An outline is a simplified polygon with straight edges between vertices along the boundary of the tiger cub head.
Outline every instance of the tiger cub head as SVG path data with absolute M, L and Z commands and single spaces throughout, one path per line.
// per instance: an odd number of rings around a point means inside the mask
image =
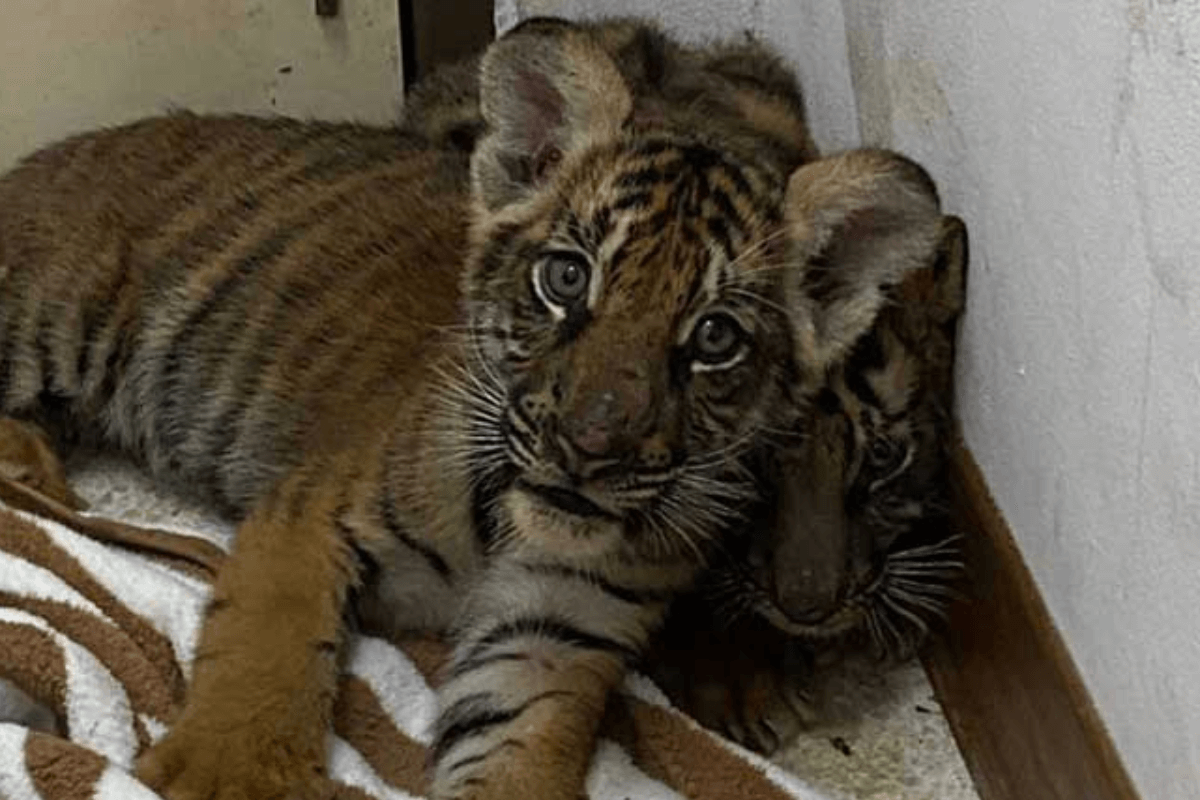
M 967 248 L 966 228 L 958 218 L 945 217 L 941 237 L 923 269 L 911 273 L 892 290 L 874 325 L 828 373 L 803 425 L 808 438 L 800 447 L 775 450 L 764 472 L 774 476 L 774 501 L 761 526 L 764 536 L 748 541 L 749 551 L 716 571 L 710 587 L 722 608 L 754 612 L 787 634 L 816 640 L 853 631 L 864 632 L 879 651 L 899 656 L 909 654 L 926 634 L 930 618 L 941 613 L 963 568 L 956 537 L 948 535 L 947 464 L 954 430 L 951 414 L 956 323 L 964 307 Z
M 767 430 L 790 423 L 826 371 L 872 323 L 889 285 L 917 266 L 941 229 L 938 199 L 926 174 L 908 160 L 882 151 L 858 151 L 799 168 L 789 175 L 727 148 L 721 137 L 637 114 L 635 98 L 613 60 L 591 35 L 569 31 L 543 35 L 534 28 L 499 40 L 482 57 L 479 100 L 488 131 L 475 148 L 471 167 L 475 208 L 464 288 L 480 390 L 476 419 L 479 456 L 514 471 L 511 514 L 567 517 L 621 536 L 634 547 L 699 556 L 708 535 L 737 514 L 753 484 L 739 460 Z M 561 537 L 564 525 L 521 525 L 522 530 L 548 530 Z M 564 548 L 583 548 L 585 537 L 565 536 Z

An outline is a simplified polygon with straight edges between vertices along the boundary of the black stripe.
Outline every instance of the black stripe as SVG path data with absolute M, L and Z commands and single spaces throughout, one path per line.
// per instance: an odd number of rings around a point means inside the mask
M 709 234 L 713 237 L 721 248 L 726 259 L 731 262 L 734 258 L 734 251 L 732 238 L 728 224 L 720 217 L 709 217 L 706 221 Z
M 729 180 L 733 184 L 735 192 L 742 196 L 754 198 L 756 194 L 755 190 L 746 177 L 742 169 L 738 166 L 728 161 L 723 159 L 720 164 L 720 170 Z
M 518 488 L 533 495 L 552 506 L 566 513 L 588 519 L 601 519 L 620 520 L 620 517 L 606 510 L 585 497 L 569 489 L 532 483 L 522 480 L 517 483 Z
M 41 386 L 41 391 L 51 395 L 56 395 L 54 383 L 55 371 L 53 360 L 52 336 L 55 324 L 54 313 L 46 317 L 42 317 L 37 320 L 34 339 L 34 348 L 38 355 Z M 40 310 L 44 311 L 47 304 L 43 303 Z
M 869 405 L 876 408 L 882 408 L 882 403 L 878 395 L 862 373 L 855 371 L 851 371 L 845 374 L 845 381 L 846 385 L 860 400 Z
M 458 700 L 440 715 L 438 726 L 440 730 L 436 733 L 431 752 L 431 759 L 436 764 L 449 751 L 466 739 L 481 735 L 491 728 L 511 722 L 517 718 L 534 705 L 544 700 L 569 695 L 567 691 L 547 691 L 534 696 L 513 709 L 495 709 L 490 705 L 496 697 L 489 693 L 476 693 Z
M 6 412 L 13 411 L 8 406 L 12 399 L 7 396 L 12 390 L 17 370 L 17 362 L 23 349 L 22 344 L 18 339 L 23 319 L 22 311 L 27 313 L 31 310 L 28 302 L 13 302 L 9 303 L 5 311 L 7 316 L 0 339 L 7 346 L 0 356 L 3 360 L 0 372 L 0 403 L 4 404 Z M 17 291 L 13 292 L 13 297 L 19 296 L 22 289 L 29 290 L 27 286 L 17 286 Z
M 461 698 L 440 714 L 431 750 L 431 759 L 435 764 L 456 744 L 469 737 L 483 733 L 487 728 L 513 721 L 520 713 L 523 708 L 501 710 L 493 708 L 494 695 L 490 693 L 477 693 Z
M 451 765 L 446 770 L 447 773 L 453 773 L 464 767 L 483 762 L 499 751 L 506 749 L 527 749 L 525 743 L 515 739 L 509 738 L 481 753 L 463 758 Z
M 841 413 L 843 409 L 841 400 L 837 393 L 827 386 L 820 389 L 815 399 L 816 406 L 820 412 L 827 415 L 831 415 Z
M 634 151 L 637 156 L 648 158 L 652 158 L 662 154 L 670 150 L 678 150 L 678 144 L 668 138 L 655 138 L 640 143 Z
M 653 196 L 651 191 L 647 190 L 636 190 L 624 193 L 612 204 L 612 208 L 618 211 L 634 210 L 648 207 Z
M 512 485 L 516 478 L 517 470 L 513 465 L 496 470 L 488 470 L 482 466 L 482 459 L 471 464 L 471 516 L 474 533 L 482 553 L 489 554 L 499 539 L 499 522 L 495 513 L 497 498 Z
M 531 657 L 528 653 L 520 652 L 502 652 L 471 659 L 465 659 L 455 663 L 448 676 L 450 680 L 493 664 L 509 662 L 516 663 L 529 661 Z
M 521 563 L 522 568 L 531 573 L 579 580 L 600 589 L 606 593 L 624 602 L 639 605 L 667 602 L 676 594 L 668 590 L 630 587 L 619 585 L 587 571 L 561 564 L 547 564 Z
M 565 318 L 558 327 L 556 341 L 557 345 L 561 347 L 575 340 L 588 326 L 592 320 L 591 311 L 581 303 L 577 303 L 569 308 Z
M 111 350 L 106 358 L 103 370 L 103 376 L 97 401 L 102 404 L 112 399 L 116 392 L 119 379 L 127 373 L 129 365 L 134 357 L 135 345 L 134 341 L 135 337 L 130 325 L 122 325 L 118 319 L 118 325 Z
M 718 186 L 714 186 L 710 199 L 717 208 L 721 216 L 736 227 L 739 232 L 744 234 L 746 227 L 746 222 L 734 205 L 728 194 Z
M 274 308 L 269 317 L 260 327 L 254 339 L 245 349 L 248 354 L 241 362 L 234 361 L 234 352 L 225 356 L 225 383 L 233 386 L 232 390 L 207 393 L 211 406 L 226 403 L 208 433 L 208 454 L 214 464 L 224 464 L 234 450 L 247 416 L 256 408 L 269 374 L 268 367 L 279 362 L 279 355 L 284 346 L 292 342 L 284 337 L 291 332 L 285 322 L 305 315 L 300 312 L 308 310 L 294 307 L 282 299 L 290 295 L 297 282 L 293 280 L 273 295 Z M 320 297 L 319 292 L 311 292 L 306 296 L 314 300 Z M 241 324 L 250 324 L 248 319 Z
M 433 570 L 443 579 L 448 580 L 451 575 L 451 569 L 443 557 L 431 547 L 413 537 L 405 528 L 400 520 L 398 510 L 389 490 L 385 487 L 378 501 L 378 508 L 383 525 L 393 537 L 415 552 L 422 556 Z
M 118 260 L 117 270 L 99 303 L 94 298 L 84 306 L 80 345 L 77 364 L 78 379 L 81 386 L 86 385 L 88 368 L 92 352 L 96 346 L 96 340 L 111 318 L 119 312 L 118 305 L 121 294 L 127 283 L 130 269 L 130 260 L 127 253 L 122 253 Z
M 616 189 L 621 190 L 644 191 L 657 184 L 664 183 L 669 173 L 668 167 L 678 168 L 678 162 L 674 162 L 661 168 L 653 166 L 643 168 L 624 174 L 616 183 Z
M 317 151 L 318 157 L 305 166 L 289 183 L 297 181 L 307 184 L 334 185 L 338 180 L 355 176 L 372 168 L 383 166 L 401 159 L 411 153 L 413 146 L 421 141 L 417 136 L 399 136 L 393 131 L 379 131 L 377 136 L 367 137 L 362 134 L 371 130 L 356 127 L 338 130 L 338 137 Z
M 701 268 L 694 271 L 680 307 L 685 308 L 691 307 L 702 290 L 706 276 L 706 269 Z
M 471 660 L 480 656 L 489 648 L 505 641 L 523 636 L 538 636 L 577 648 L 599 651 L 616 655 L 628 663 L 638 660 L 639 654 L 636 649 L 608 637 L 581 629 L 560 618 L 552 616 L 522 617 L 503 623 L 492 630 L 477 642 L 463 660 Z

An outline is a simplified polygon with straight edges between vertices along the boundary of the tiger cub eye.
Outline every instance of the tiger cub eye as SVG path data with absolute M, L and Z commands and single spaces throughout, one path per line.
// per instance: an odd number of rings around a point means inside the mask
M 577 257 L 565 255 L 555 255 L 543 262 L 539 275 L 541 289 L 547 300 L 557 305 L 568 306 L 573 305 L 586 295 L 590 276 L 588 265 Z
M 732 357 L 741 343 L 743 336 L 742 328 L 729 315 L 719 313 L 708 315 L 700 320 L 692 334 L 693 346 L 697 359 L 707 364 L 718 364 Z

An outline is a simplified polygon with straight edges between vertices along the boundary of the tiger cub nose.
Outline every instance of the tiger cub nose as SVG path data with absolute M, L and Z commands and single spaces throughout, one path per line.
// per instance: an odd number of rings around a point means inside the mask
M 628 446 L 641 432 L 632 428 L 643 423 L 649 404 L 650 389 L 641 381 L 628 381 L 590 394 L 579 403 L 575 412 L 567 415 L 563 421 L 563 432 L 572 444 L 582 452 L 591 456 L 612 455 L 615 451 Z
M 600 393 L 586 404 L 582 412 L 569 418 L 564 421 L 564 432 L 572 444 L 584 453 L 595 456 L 605 455 L 613 448 L 614 440 L 626 426 L 627 418 L 618 406 L 617 396 L 614 391 L 608 390 Z

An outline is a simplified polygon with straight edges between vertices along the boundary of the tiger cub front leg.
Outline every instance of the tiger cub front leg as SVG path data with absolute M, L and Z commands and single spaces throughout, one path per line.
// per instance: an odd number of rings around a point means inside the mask
M 637 598 L 631 591 L 618 598 L 599 583 L 562 567 L 548 568 L 514 559 L 491 565 L 487 576 L 469 600 L 447 680 L 439 691 L 441 711 L 436 727 L 432 754 L 433 774 L 432 797 L 436 800 L 577 800 L 584 795 L 584 783 L 610 690 L 617 685 L 665 613 L 666 600 Z
M 306 800 L 329 796 L 325 777 L 326 749 L 343 629 L 343 605 L 354 574 L 352 552 L 335 518 L 336 505 L 323 496 L 309 494 L 303 480 L 285 481 L 239 528 L 233 550 L 220 571 L 202 630 L 185 707 L 166 737 L 142 756 L 137 765 L 138 778 L 171 800 Z

